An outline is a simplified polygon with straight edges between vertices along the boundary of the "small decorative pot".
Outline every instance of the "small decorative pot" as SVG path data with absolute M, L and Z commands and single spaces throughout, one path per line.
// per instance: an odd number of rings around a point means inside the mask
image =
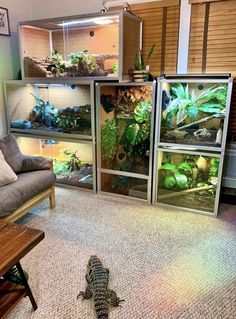
M 143 82 L 147 80 L 148 78 L 149 71 L 147 70 L 133 70 L 133 77 L 135 82 Z

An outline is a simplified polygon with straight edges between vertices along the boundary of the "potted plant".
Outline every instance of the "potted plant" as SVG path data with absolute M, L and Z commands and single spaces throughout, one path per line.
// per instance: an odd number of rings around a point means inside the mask
M 142 82 L 148 80 L 149 70 L 149 66 L 148 64 L 150 59 L 153 54 L 155 46 L 155 43 L 154 43 L 149 51 L 147 58 L 146 63 L 144 61 L 143 54 L 142 50 L 138 50 L 140 51 L 136 54 L 134 65 L 133 75 L 135 83 L 136 82 Z

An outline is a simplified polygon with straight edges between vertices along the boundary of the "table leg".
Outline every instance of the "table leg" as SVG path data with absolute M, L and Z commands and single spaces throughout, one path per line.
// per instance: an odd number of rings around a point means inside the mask
M 37 309 L 37 305 L 34 298 L 30 288 L 29 286 L 23 270 L 20 264 L 20 262 L 17 262 L 16 266 L 19 272 L 22 282 L 23 286 L 24 285 L 26 292 L 26 293 L 28 296 L 30 300 L 33 307 L 34 311 Z

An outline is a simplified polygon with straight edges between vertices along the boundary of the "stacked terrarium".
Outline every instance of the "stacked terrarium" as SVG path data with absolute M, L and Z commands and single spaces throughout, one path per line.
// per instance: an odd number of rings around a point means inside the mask
M 94 80 L 122 80 L 128 78 L 128 70 L 132 67 L 135 56 L 140 47 L 141 20 L 131 13 L 122 11 L 109 12 L 23 22 L 19 26 L 21 63 L 22 81 L 6 81 L 5 86 L 6 112 L 9 132 L 17 136 L 18 143 L 22 152 L 28 155 L 38 155 L 52 158 L 58 183 L 90 189 L 96 191 L 95 117 L 94 102 Z
M 31 155 L 42 156 L 53 159 L 53 165 L 58 183 L 94 190 L 96 185 L 94 158 L 95 139 L 94 134 L 94 102 L 93 82 L 71 82 L 68 80 L 65 82 L 55 82 L 51 83 L 43 81 L 7 81 L 5 85 L 7 112 L 9 131 L 15 135 L 19 146 L 22 152 L 27 155 Z
M 138 198 L 150 202 L 151 198 L 152 155 L 153 121 L 154 109 L 153 109 L 155 94 L 155 82 L 144 82 L 142 83 L 128 83 L 124 84 L 116 83 L 103 83 L 97 84 L 96 96 L 97 100 L 97 154 L 98 176 L 98 191 L 103 192 Z
M 229 110 L 232 86 L 232 80 L 228 75 L 196 76 L 187 75 L 189 76 L 165 76 L 159 80 L 158 89 L 156 127 L 154 171 L 153 194 L 153 202 L 179 207 L 212 215 L 217 215 L 223 163 L 228 121 Z
M 128 79 L 128 71 L 132 66 L 137 52 L 140 47 L 141 19 L 126 11 L 117 11 L 105 12 L 75 16 L 22 22 L 19 27 L 20 37 L 22 69 L 22 73 L 25 78 L 66 78 L 71 77 L 75 78 L 121 80 Z

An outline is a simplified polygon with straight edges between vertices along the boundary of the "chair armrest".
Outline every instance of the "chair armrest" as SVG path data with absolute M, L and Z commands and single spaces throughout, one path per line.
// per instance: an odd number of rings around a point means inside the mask
M 23 159 L 22 163 L 21 172 L 24 172 L 38 170 L 42 170 L 53 169 L 53 160 L 51 159 L 46 158 L 37 156 L 24 156 Z

